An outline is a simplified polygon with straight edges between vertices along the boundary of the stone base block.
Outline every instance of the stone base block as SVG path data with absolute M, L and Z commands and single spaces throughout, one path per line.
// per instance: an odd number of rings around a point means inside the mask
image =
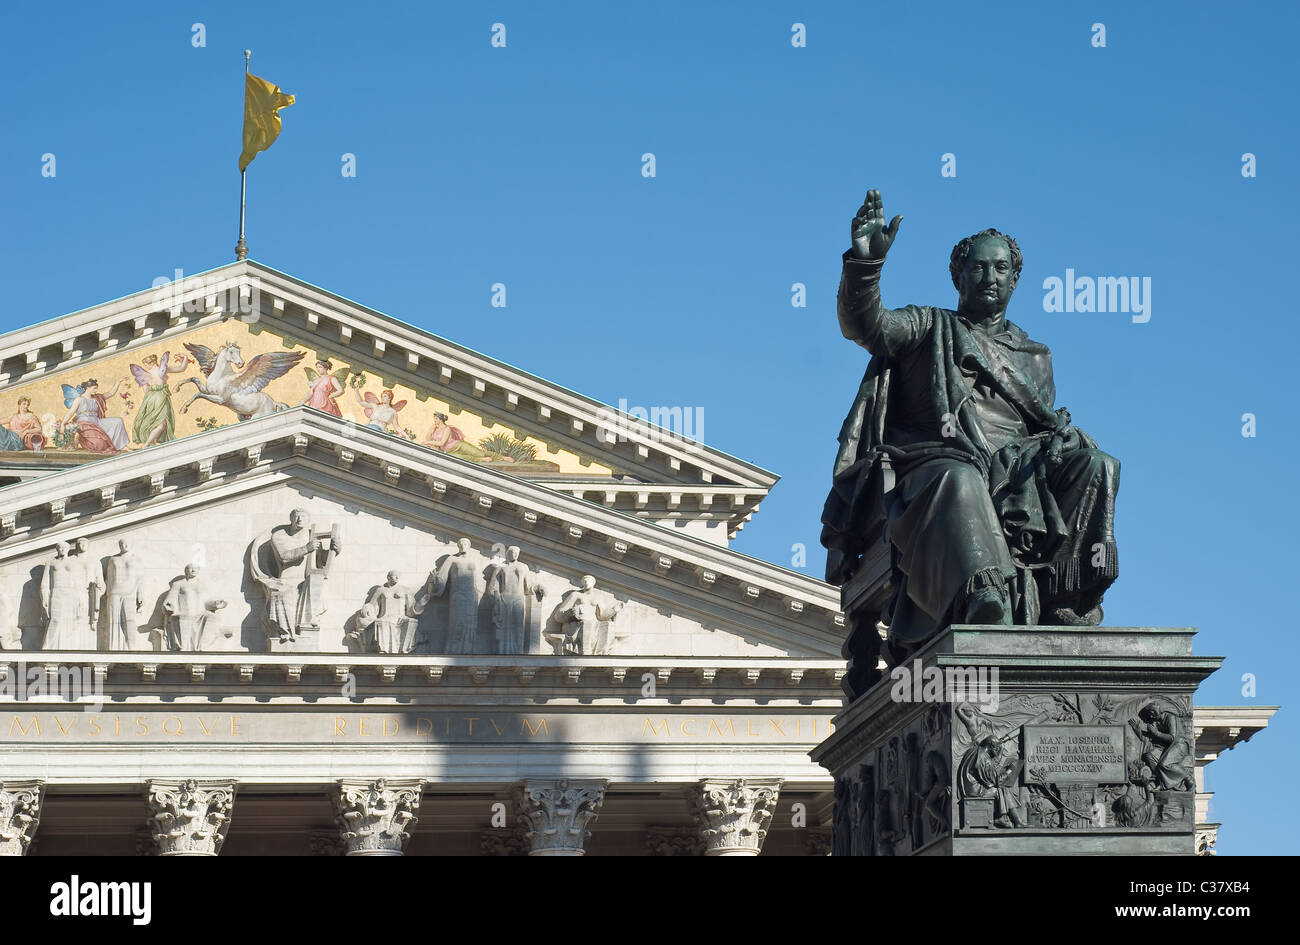
M 1191 854 L 1195 853 L 1195 749 L 1192 708 L 1195 689 L 1223 660 L 1192 655 L 1193 629 L 958 625 L 943 632 L 909 662 L 894 668 L 836 717 L 834 733 L 811 753 L 835 778 L 834 855 L 1048 855 Z

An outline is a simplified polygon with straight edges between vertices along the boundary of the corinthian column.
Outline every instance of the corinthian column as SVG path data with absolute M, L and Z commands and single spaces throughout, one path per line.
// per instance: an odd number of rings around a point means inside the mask
M 386 779 L 342 779 L 336 785 L 333 797 L 336 821 L 347 856 L 401 856 L 410 836 L 406 828 L 415 826 L 422 793 L 423 782 L 417 779 L 390 780 Z
M 778 779 L 704 779 L 687 796 L 704 842 L 706 856 L 737 855 L 758 856 L 767 831 L 767 827 L 775 810 L 782 781 Z
M 44 782 L 36 780 L 0 782 L 0 856 L 26 856 L 38 825 L 44 793 Z
M 527 825 L 526 836 L 530 845 L 529 856 L 583 856 L 583 843 L 590 833 L 586 826 L 596 818 L 602 805 L 608 782 L 604 780 L 541 780 L 529 779 L 524 781 L 519 793 L 519 804 L 521 815 Z
M 234 802 L 236 782 L 232 780 L 153 779 L 147 782 L 146 793 L 153 838 L 160 856 L 217 856 L 224 842 Z

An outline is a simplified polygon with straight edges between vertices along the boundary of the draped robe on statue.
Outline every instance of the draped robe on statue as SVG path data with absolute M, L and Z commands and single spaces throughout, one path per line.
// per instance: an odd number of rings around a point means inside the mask
M 873 355 L 840 436 L 833 486 L 824 508 L 822 542 L 828 549 L 827 580 L 838 585 L 850 577 L 871 536 L 884 533 L 892 547 L 895 595 L 888 615 L 891 637 L 905 643 L 924 640 L 953 619 L 953 604 L 990 585 L 1007 590 L 1016 624 L 1039 623 L 1052 607 L 1070 607 L 1082 615 L 1095 607 L 1118 573 L 1113 528 L 1113 505 L 1120 465 L 1082 431 L 1070 426 L 1068 411 L 1056 408 L 1050 351 L 1005 319 L 989 330 L 948 309 L 916 306 L 890 311 L 880 305 L 879 279 L 883 261 L 858 260 L 846 252 L 839 297 L 841 331 Z M 881 501 L 880 456 L 888 456 L 897 475 L 894 490 Z M 1059 458 L 1048 449 L 1055 433 L 1063 434 Z

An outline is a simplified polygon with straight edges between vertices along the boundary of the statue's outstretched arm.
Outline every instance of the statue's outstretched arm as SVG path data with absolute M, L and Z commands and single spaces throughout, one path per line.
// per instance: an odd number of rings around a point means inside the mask
M 897 215 L 887 226 L 884 222 L 883 208 L 879 191 L 871 190 L 853 219 L 851 227 L 852 247 L 843 255 L 843 270 L 837 298 L 837 313 L 842 335 L 863 346 L 874 355 L 897 357 L 919 341 L 929 327 L 925 308 L 910 307 L 896 311 L 885 309 L 881 302 L 879 282 L 886 254 L 898 232 L 902 217 Z

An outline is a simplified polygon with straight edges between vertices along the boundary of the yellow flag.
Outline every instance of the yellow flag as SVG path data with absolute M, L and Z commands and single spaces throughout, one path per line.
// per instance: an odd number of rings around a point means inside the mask
M 243 132 L 243 150 L 238 164 L 242 173 L 258 153 L 270 147 L 281 133 L 280 109 L 295 103 L 295 96 L 281 92 L 279 87 L 247 72 Z

